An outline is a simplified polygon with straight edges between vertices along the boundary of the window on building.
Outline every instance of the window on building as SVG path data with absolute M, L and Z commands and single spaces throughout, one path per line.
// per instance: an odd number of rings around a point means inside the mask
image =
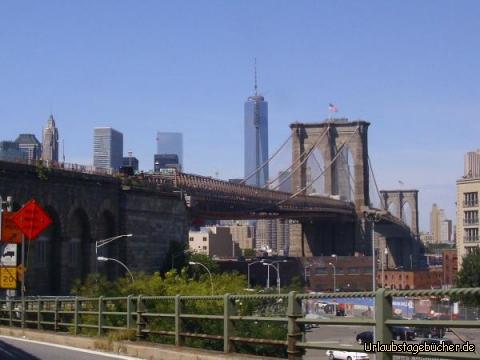
M 479 221 L 479 217 L 478 210 L 470 210 L 468 211 L 464 211 L 464 224 L 465 226 L 474 225 L 478 225 Z
M 348 269 L 348 273 L 351 274 L 358 274 L 359 272 L 359 268 L 355 267 L 349 267 Z
M 318 275 L 326 274 L 327 273 L 327 269 L 324 267 L 319 267 L 315 268 L 315 274 Z
M 464 241 L 467 242 L 474 242 L 479 241 L 479 229 L 477 228 L 468 228 L 464 229 Z
M 464 207 L 473 207 L 478 206 L 478 192 L 467 192 L 469 193 L 464 193 L 464 201 L 463 203 Z
M 203 250 L 207 250 L 207 246 L 203 246 Z
M 194 241 L 194 239 L 195 238 L 191 237 L 190 236 L 189 241 Z
M 207 237 L 203 237 L 203 241 L 206 242 L 207 241 Z

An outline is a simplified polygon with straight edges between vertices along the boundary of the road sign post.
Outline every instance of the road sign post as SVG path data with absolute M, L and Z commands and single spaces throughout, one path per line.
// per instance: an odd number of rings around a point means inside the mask
M 23 234 L 21 241 L 22 245 L 21 252 L 21 264 L 24 269 L 25 266 L 25 237 L 27 237 L 29 241 L 36 239 L 40 233 L 46 229 L 52 222 L 50 217 L 36 201 L 32 199 L 25 204 L 20 210 L 16 212 L 12 219 Z M 25 272 L 24 270 L 21 279 L 21 293 L 22 303 L 23 303 L 25 292 Z

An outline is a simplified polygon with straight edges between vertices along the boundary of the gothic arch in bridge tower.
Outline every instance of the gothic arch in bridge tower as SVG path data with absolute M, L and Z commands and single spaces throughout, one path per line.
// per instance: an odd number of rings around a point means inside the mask
M 336 162 L 336 177 L 338 193 L 340 195 L 341 199 L 345 199 L 347 201 L 354 201 L 355 197 L 355 163 L 353 155 L 349 145 L 345 145 L 342 149 L 338 151 L 338 156 Z
M 411 228 L 413 228 L 413 213 L 412 208 L 408 200 L 404 200 L 402 207 L 402 211 L 401 212 L 402 216 L 401 220 Z
M 400 216 L 400 212 L 396 201 L 390 200 L 386 207 L 388 211 L 389 212 L 393 215 L 399 218 Z
M 340 195 L 346 200 L 352 199 L 359 210 L 361 206 L 366 206 L 370 205 L 369 195 L 368 141 L 367 136 L 369 123 L 364 121 L 349 121 L 345 119 L 336 119 L 318 123 L 305 124 L 301 123 L 294 123 L 290 125 L 292 132 L 292 161 L 293 169 L 297 168 L 292 177 L 292 190 L 296 192 L 307 187 L 307 161 L 303 161 L 312 148 L 319 150 L 325 163 L 324 179 L 325 195 Z
M 311 156 L 307 160 L 307 167 L 306 172 L 307 182 L 312 184 L 306 189 L 306 194 L 326 195 L 327 193 L 325 186 L 325 177 L 319 175 L 324 171 L 325 167 L 325 161 L 323 155 L 317 147 L 312 152 Z M 311 181 L 308 180 L 311 179 Z

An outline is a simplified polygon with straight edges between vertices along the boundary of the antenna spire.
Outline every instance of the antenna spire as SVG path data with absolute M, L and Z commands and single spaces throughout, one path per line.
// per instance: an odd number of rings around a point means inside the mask
M 257 90 L 258 89 L 257 82 L 257 66 L 256 57 L 254 60 L 254 84 L 255 96 L 257 96 L 258 95 Z

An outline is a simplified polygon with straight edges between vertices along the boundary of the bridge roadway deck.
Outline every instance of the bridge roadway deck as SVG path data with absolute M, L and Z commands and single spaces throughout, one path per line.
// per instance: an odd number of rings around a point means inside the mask
M 282 217 L 289 218 L 343 216 L 353 219 L 356 215 L 354 203 L 331 198 L 326 196 L 310 196 L 298 195 L 293 198 L 291 193 L 283 192 L 220 180 L 197 175 L 176 172 L 169 175 L 155 174 L 143 174 L 142 181 L 164 187 L 169 185 L 174 189 L 190 196 L 190 201 L 193 211 L 206 217 L 231 219 L 238 218 L 261 218 Z

